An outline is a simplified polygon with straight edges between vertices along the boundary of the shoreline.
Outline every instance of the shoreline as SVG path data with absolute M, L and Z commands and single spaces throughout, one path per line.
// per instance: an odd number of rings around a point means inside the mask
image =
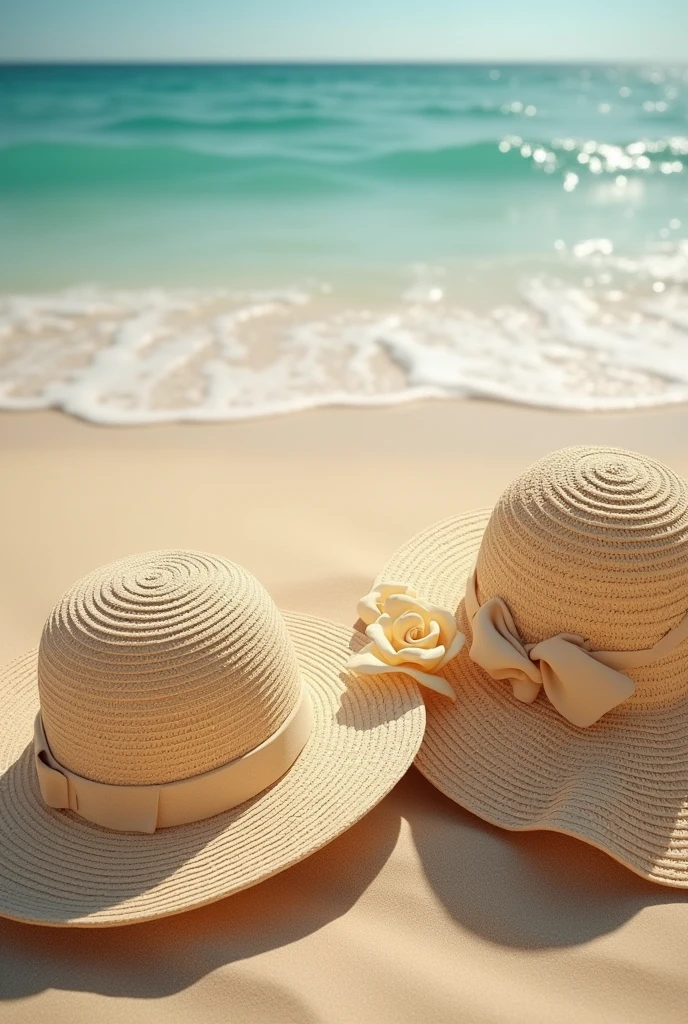
M 398 281 L 393 302 L 363 294 L 355 302 L 327 282 L 310 282 L 307 286 L 247 293 L 227 289 L 143 288 L 122 291 L 86 286 L 53 293 L 0 296 L 0 409 L 15 412 L 53 408 L 90 422 L 113 426 L 234 421 L 298 413 L 312 409 L 385 407 L 435 398 L 481 400 L 578 413 L 663 409 L 688 403 L 685 351 L 688 308 L 680 279 L 688 259 L 688 247 L 630 262 L 612 254 L 609 239 L 591 239 L 582 254 L 562 256 L 556 276 L 532 274 L 497 285 L 486 269 L 465 276 L 459 293 L 444 268 L 417 268 L 404 286 Z
M 463 428 L 472 419 L 477 431 L 471 434 L 470 446 L 490 453 L 500 427 L 522 430 L 527 452 L 538 452 L 533 458 L 569 443 L 610 444 L 632 448 L 623 438 L 637 439 L 638 446 L 644 437 L 679 456 L 686 446 L 673 431 L 688 430 L 688 404 L 596 412 L 553 409 L 488 399 L 439 397 L 421 398 L 398 404 L 362 406 L 328 406 L 283 414 L 277 413 L 253 418 L 207 422 L 168 421 L 156 423 L 111 425 L 84 420 L 57 409 L 18 411 L 0 409 L 0 453 L 10 446 L 19 448 L 80 443 L 89 444 L 94 438 L 108 438 L 108 446 L 130 445 L 132 438 L 152 446 L 196 446 L 201 437 L 211 447 L 244 433 L 251 442 L 263 443 L 269 440 L 276 450 L 299 456 L 292 446 L 296 440 L 307 454 L 328 453 L 333 445 L 337 450 L 348 451 L 351 440 L 360 442 L 375 433 L 376 443 L 393 453 L 396 435 L 380 428 L 387 419 L 403 432 L 404 441 L 424 448 L 430 432 L 436 445 L 426 454 L 444 454 L 455 447 L 447 429 L 453 424 Z M 539 428 L 547 420 L 549 435 L 563 440 L 540 451 Z

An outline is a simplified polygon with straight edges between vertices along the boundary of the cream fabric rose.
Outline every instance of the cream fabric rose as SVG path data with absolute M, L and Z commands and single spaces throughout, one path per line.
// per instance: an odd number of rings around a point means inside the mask
M 458 631 L 454 614 L 415 596 L 414 592 L 404 584 L 380 584 L 357 604 L 359 616 L 366 624 L 366 634 L 371 642 L 349 660 L 348 667 L 359 674 L 378 674 L 388 672 L 402 672 L 424 685 L 455 700 L 455 694 L 449 683 L 435 674 L 459 653 L 465 641 L 464 635 Z
M 357 611 L 360 618 L 367 626 L 375 622 L 383 612 L 386 598 L 395 594 L 416 597 L 415 591 L 400 583 L 386 583 L 379 585 L 358 602 Z

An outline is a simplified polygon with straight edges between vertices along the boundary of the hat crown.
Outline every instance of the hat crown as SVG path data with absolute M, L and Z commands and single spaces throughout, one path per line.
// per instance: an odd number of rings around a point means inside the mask
M 507 603 L 523 643 L 535 643 L 562 632 L 581 634 L 595 650 L 628 651 L 650 648 L 688 613 L 688 490 L 685 482 L 665 466 L 643 455 L 609 447 L 573 447 L 552 453 L 529 468 L 509 485 L 498 501 L 488 523 L 477 560 L 478 600 L 482 603 L 497 595 Z M 685 643 L 672 655 L 672 659 L 688 657 Z M 648 681 L 661 686 L 662 680 L 648 668 Z M 687 664 L 682 686 L 688 676 Z
M 301 686 L 298 662 L 282 616 L 263 587 L 242 567 L 218 557 L 194 551 L 175 550 L 147 553 L 118 561 L 92 572 L 70 588 L 54 608 L 44 627 L 38 654 L 38 682 L 43 722 L 53 755 L 66 768 L 91 780 L 117 785 L 146 785 L 170 782 L 211 771 L 261 744 L 281 726 L 297 703 Z

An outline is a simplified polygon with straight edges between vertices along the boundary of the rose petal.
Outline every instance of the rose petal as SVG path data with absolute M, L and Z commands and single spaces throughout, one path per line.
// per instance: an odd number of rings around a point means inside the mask
M 448 697 L 455 702 L 457 696 L 449 683 L 441 677 L 436 675 L 431 675 L 409 665 L 402 665 L 397 667 L 396 671 L 408 675 L 414 679 L 420 684 L 441 694 Z
M 431 606 L 428 610 L 430 619 L 437 622 L 441 631 L 442 641 L 447 645 L 451 644 L 457 632 L 457 626 L 454 614 L 445 609 L 435 606 Z
M 436 607 L 431 602 L 419 597 L 414 597 L 414 606 L 423 616 L 427 620 L 429 611 L 430 612 Z
M 430 650 L 435 649 L 442 644 L 439 627 L 436 622 L 431 622 L 428 626 L 424 626 L 427 631 L 425 635 L 418 639 L 405 639 L 405 646 Z
M 375 621 L 382 611 L 386 599 L 392 594 L 415 594 L 403 583 L 383 583 L 374 588 L 357 603 L 357 613 L 360 619 L 367 625 Z
M 366 629 L 366 634 L 376 647 L 380 658 L 390 664 L 397 664 L 399 661 L 398 653 L 390 642 L 386 634 L 382 620 L 385 617 L 381 615 L 377 622 L 370 624 Z
M 367 625 L 375 621 L 379 614 L 380 610 L 377 604 L 377 593 L 373 591 L 361 599 L 357 605 L 357 613 L 360 619 Z
M 405 635 L 412 630 L 419 629 L 421 638 L 425 633 L 425 624 L 423 619 L 416 611 L 410 611 L 403 614 L 393 621 L 390 639 L 395 648 L 406 646 Z
M 397 652 L 398 664 L 407 663 L 417 665 L 430 672 L 437 670 L 441 666 L 445 651 L 444 646 L 439 646 L 431 650 L 425 650 L 421 648 L 414 648 L 406 647 L 401 649 Z
M 395 651 L 398 646 L 394 644 L 393 637 L 393 627 L 394 623 L 392 618 L 388 614 L 383 612 L 377 619 L 376 623 L 382 630 L 386 639 Z
M 375 592 L 379 595 L 379 600 L 381 607 L 390 595 L 395 594 L 407 595 L 414 598 L 416 593 L 403 583 L 382 583 L 375 588 Z
M 386 598 L 384 605 L 384 612 L 388 614 L 395 619 L 408 611 L 412 611 L 423 614 L 423 602 L 411 595 L 407 594 L 392 594 Z
M 453 700 L 457 699 L 456 695 L 448 682 L 440 677 L 431 675 L 407 664 L 396 666 L 390 665 L 380 660 L 373 651 L 374 645 L 370 644 L 364 648 L 352 655 L 346 664 L 349 669 L 359 674 L 369 674 L 373 675 L 396 672 L 410 676 L 418 683 L 446 696 Z
M 447 664 L 457 656 L 464 646 L 466 638 L 464 634 L 458 631 L 453 640 L 447 649 L 441 664 L 442 667 Z

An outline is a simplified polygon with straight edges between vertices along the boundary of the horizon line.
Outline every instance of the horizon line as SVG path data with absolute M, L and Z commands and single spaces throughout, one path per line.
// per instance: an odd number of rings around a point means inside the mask
M 93 67 L 158 66 L 275 67 L 304 66 L 323 67 L 327 66 L 360 67 L 403 66 L 407 67 L 440 66 L 448 67 L 467 66 L 510 67 L 529 65 L 553 66 L 560 65 L 637 65 L 648 64 L 688 68 L 688 61 L 659 59 L 649 57 L 541 58 L 467 58 L 463 59 L 405 58 L 368 58 L 364 59 L 334 58 L 256 58 L 234 59 L 188 58 L 24 58 L 0 58 L 0 67 L 63 67 L 74 66 Z

